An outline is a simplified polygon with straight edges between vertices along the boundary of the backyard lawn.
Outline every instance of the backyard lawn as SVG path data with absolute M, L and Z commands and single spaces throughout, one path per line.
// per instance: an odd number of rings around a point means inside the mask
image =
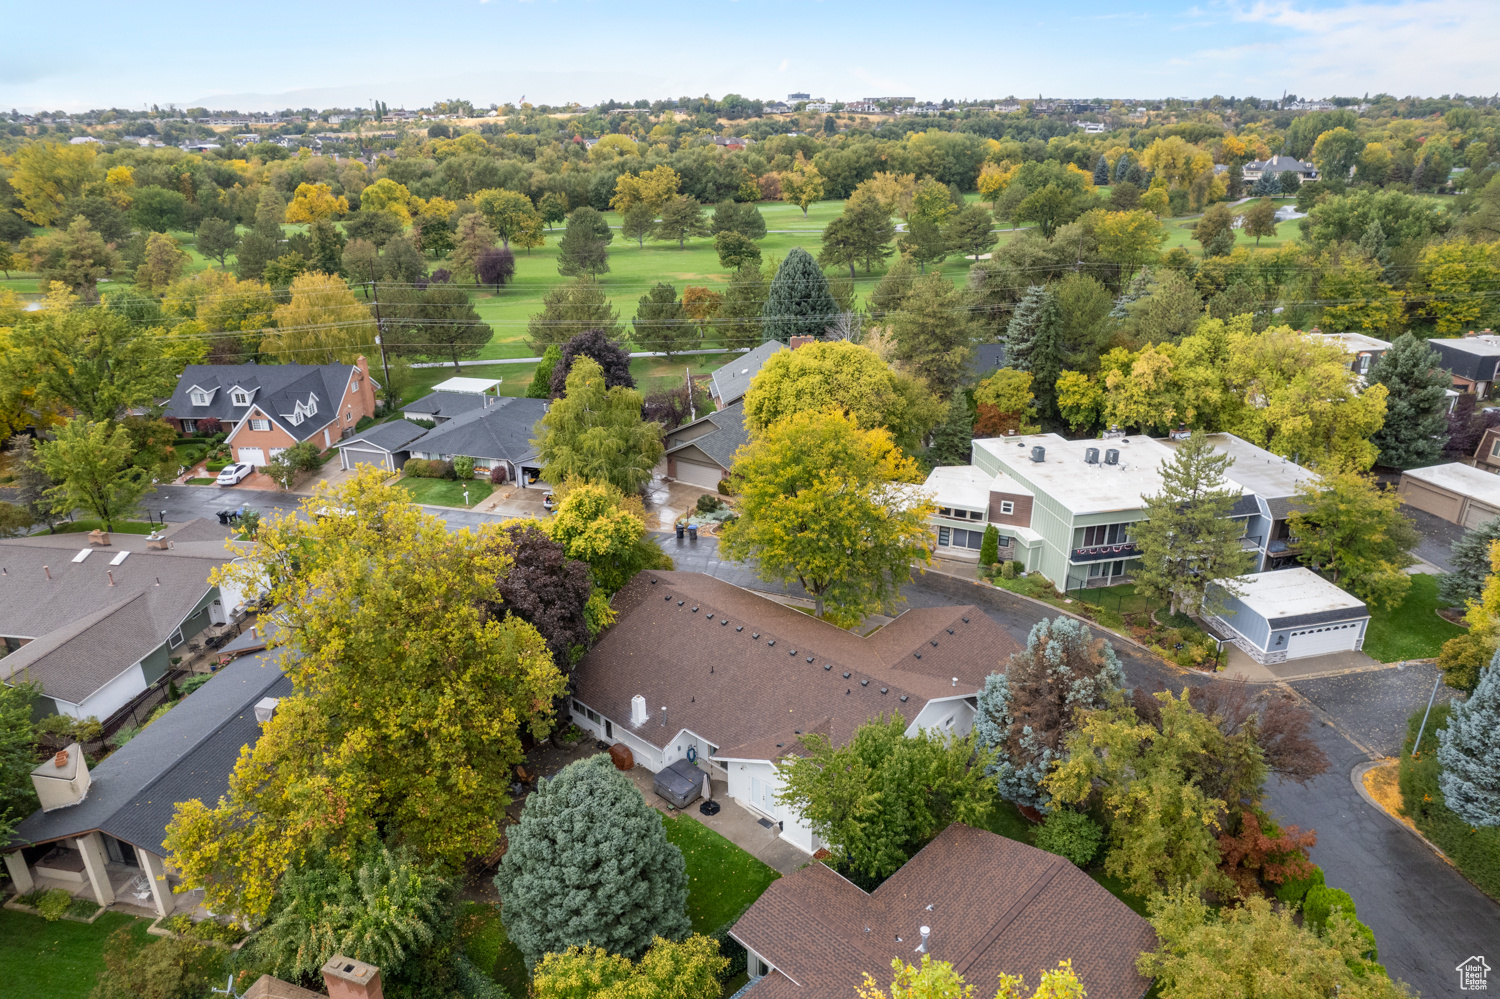
M 94 988 L 97 975 L 104 967 L 103 955 L 106 939 L 122 926 L 131 926 L 138 945 L 144 946 L 152 939 L 144 932 L 150 921 L 112 912 L 106 913 L 91 925 L 70 921 L 49 922 L 36 915 L 0 909 L 0 999 L 82 999 Z
M 494 488 L 489 482 L 475 479 L 465 481 L 423 478 L 402 478 L 395 484 L 410 494 L 412 502 L 429 505 L 453 507 L 470 507 L 488 497 Z M 464 494 L 467 489 L 469 502 L 465 502 Z
M 1438 617 L 1437 580 L 1433 575 L 1420 574 L 1412 576 L 1411 586 L 1403 603 L 1393 611 L 1370 608 L 1371 617 L 1363 647 L 1365 653 L 1384 663 L 1436 657 L 1444 642 L 1463 633 L 1463 629 Z
M 85 519 L 68 522 L 61 522 L 55 525 L 55 533 L 68 533 L 87 532 L 97 529 L 103 529 L 104 525 L 102 521 L 97 519 Z M 134 522 L 115 521 L 113 529 L 114 533 L 148 535 L 157 530 L 159 525 Z

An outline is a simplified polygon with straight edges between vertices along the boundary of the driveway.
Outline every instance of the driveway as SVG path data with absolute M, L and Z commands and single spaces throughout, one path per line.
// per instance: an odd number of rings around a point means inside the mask
M 1452 572 L 1451 546 L 1466 533 L 1460 526 L 1408 505 L 1402 505 L 1399 510 L 1411 519 L 1422 540 L 1414 550 L 1415 556 L 1445 572 Z

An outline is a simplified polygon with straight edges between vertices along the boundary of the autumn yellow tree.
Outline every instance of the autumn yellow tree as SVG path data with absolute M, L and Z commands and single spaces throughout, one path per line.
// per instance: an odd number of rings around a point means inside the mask
M 924 953 L 918 966 L 896 959 L 892 961 L 892 980 L 889 990 L 883 992 L 869 973 L 865 974 L 863 984 L 854 989 L 860 999 L 973 999 L 975 989 L 947 961 L 937 960 Z M 1071 964 L 1071 958 L 1060 961 L 1057 968 L 1042 972 L 1038 988 L 1029 995 L 1029 999 L 1084 999 L 1086 993 Z M 1024 976 L 1001 973 L 995 999 L 1027 999 Z
M 1496 300 L 1500 285 L 1500 243 L 1475 243 L 1465 237 L 1428 245 L 1422 252 L 1413 284 L 1413 297 L 1420 305 L 1424 313 L 1432 319 L 1439 334 L 1452 334 L 1492 325 L 1500 313 Z
M 789 203 L 795 204 L 802 209 L 805 218 L 811 203 L 822 199 L 824 192 L 824 179 L 816 167 L 803 161 L 799 152 L 797 164 L 792 170 L 783 172 L 780 176 L 782 198 Z
M 395 216 L 405 223 L 410 221 L 415 200 L 407 187 L 387 177 L 376 181 L 361 192 L 361 211 L 383 211 Z
M 656 213 L 673 197 L 677 194 L 681 181 L 679 174 L 669 166 L 660 165 L 647 171 L 623 174 L 617 179 L 610 207 L 622 214 L 637 203 L 645 203 Z
M 54 141 L 23 142 L 12 156 L 0 159 L 0 164 L 10 169 L 8 181 L 21 203 L 18 213 L 28 221 L 41 226 L 51 226 L 66 221 L 62 216 L 63 205 L 68 199 L 82 195 L 89 186 L 99 180 L 103 172 L 99 167 L 95 145 L 90 143 L 76 145 Z
M 137 268 L 134 276 L 136 285 L 148 293 L 159 294 L 182 275 L 191 261 L 191 257 L 179 247 L 175 239 L 168 234 L 152 232 L 147 239 L 143 261 Z
M 1125 212 L 1098 211 L 1090 214 L 1094 236 L 1101 254 L 1107 259 L 1121 266 L 1121 285 L 1127 285 L 1141 265 L 1150 262 L 1168 238 L 1168 234 L 1153 212 L 1145 209 L 1137 209 Z
M 277 307 L 274 314 L 276 329 L 268 331 L 261 344 L 261 350 L 284 363 L 318 364 L 353 361 L 357 355 L 374 346 L 375 326 L 368 308 L 357 300 L 345 282 L 339 277 L 316 272 L 306 272 L 294 278 L 289 288 L 290 299 L 287 304 Z
M 552 722 L 551 704 L 566 685 L 537 630 L 513 615 L 494 615 L 495 581 L 508 571 L 510 549 L 494 526 L 455 532 L 411 503 L 376 470 L 369 469 L 334 491 L 322 485 L 298 515 L 262 519 L 254 552 L 216 572 L 214 583 L 231 581 L 248 590 L 268 589 L 278 618 L 266 637 L 296 648 L 281 664 L 293 684 L 253 747 L 243 747 L 222 798 L 178 803 L 165 843 L 186 888 L 203 888 L 210 908 L 256 918 L 266 914 L 283 873 L 323 852 L 345 865 L 378 841 L 405 846 L 421 860 L 455 870 L 467 856 L 487 854 L 499 838 L 513 767 L 522 760 L 521 732 L 544 738 Z M 345 511 L 345 516 L 315 517 L 323 506 Z
M 334 196 L 330 186 L 325 183 L 300 183 L 296 189 L 292 200 L 286 209 L 285 218 L 288 223 L 310 223 L 343 215 L 349 211 L 348 200 L 343 196 Z

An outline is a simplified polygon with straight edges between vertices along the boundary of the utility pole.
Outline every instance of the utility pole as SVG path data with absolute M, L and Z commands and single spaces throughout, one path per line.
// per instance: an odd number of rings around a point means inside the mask
M 383 326 L 380 314 L 378 298 L 378 286 L 376 282 L 372 261 L 371 266 L 371 279 L 369 283 L 373 293 L 375 318 L 377 323 L 376 345 L 380 347 L 382 365 L 386 382 L 385 386 L 388 393 L 392 390 L 386 353 L 383 341 Z
M 695 404 L 693 396 L 693 388 L 691 378 L 691 365 L 685 366 L 685 375 L 687 392 L 690 404 L 690 422 L 695 421 L 696 417 Z

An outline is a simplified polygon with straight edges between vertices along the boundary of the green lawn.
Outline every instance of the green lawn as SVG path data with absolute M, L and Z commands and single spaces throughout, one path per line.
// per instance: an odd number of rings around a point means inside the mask
M 87 532 L 97 529 L 103 529 L 104 525 L 102 521 L 97 519 L 86 519 L 69 522 L 62 522 L 56 525 L 54 533 L 68 533 Z M 113 529 L 114 533 L 149 535 L 159 528 L 160 524 L 150 524 L 135 522 L 115 521 Z
M 48 922 L 36 915 L 0 909 L 0 999 L 83 999 L 94 987 L 97 975 L 104 968 L 103 955 L 106 939 L 123 926 L 130 926 L 138 946 L 144 946 L 152 939 L 144 932 L 150 920 L 133 918 L 122 913 L 106 913 L 92 925 L 68 921 Z
M 1363 652 L 1383 662 L 1437 657 L 1444 642 L 1463 633 L 1463 629 L 1438 617 L 1436 611 L 1439 606 L 1436 577 L 1424 574 L 1413 575 L 1411 586 L 1403 603 L 1394 612 L 1370 607 L 1371 617 L 1363 647 Z
M 421 504 L 454 507 L 470 507 L 488 497 L 494 488 L 489 482 L 476 479 L 466 481 L 420 478 L 403 478 L 395 484 L 409 493 L 413 502 Z M 468 490 L 469 502 L 464 501 L 464 491 Z
M 522 953 L 509 940 L 501 920 L 499 907 L 473 902 L 465 902 L 459 920 L 460 934 L 466 954 L 472 962 L 506 990 L 511 997 L 523 997 L 529 994 L 529 978 Z
M 689 891 L 688 909 L 693 931 L 708 934 L 734 920 L 758 898 L 780 874 L 689 815 L 680 814 L 663 820 L 667 838 L 682 851 L 685 860 Z

